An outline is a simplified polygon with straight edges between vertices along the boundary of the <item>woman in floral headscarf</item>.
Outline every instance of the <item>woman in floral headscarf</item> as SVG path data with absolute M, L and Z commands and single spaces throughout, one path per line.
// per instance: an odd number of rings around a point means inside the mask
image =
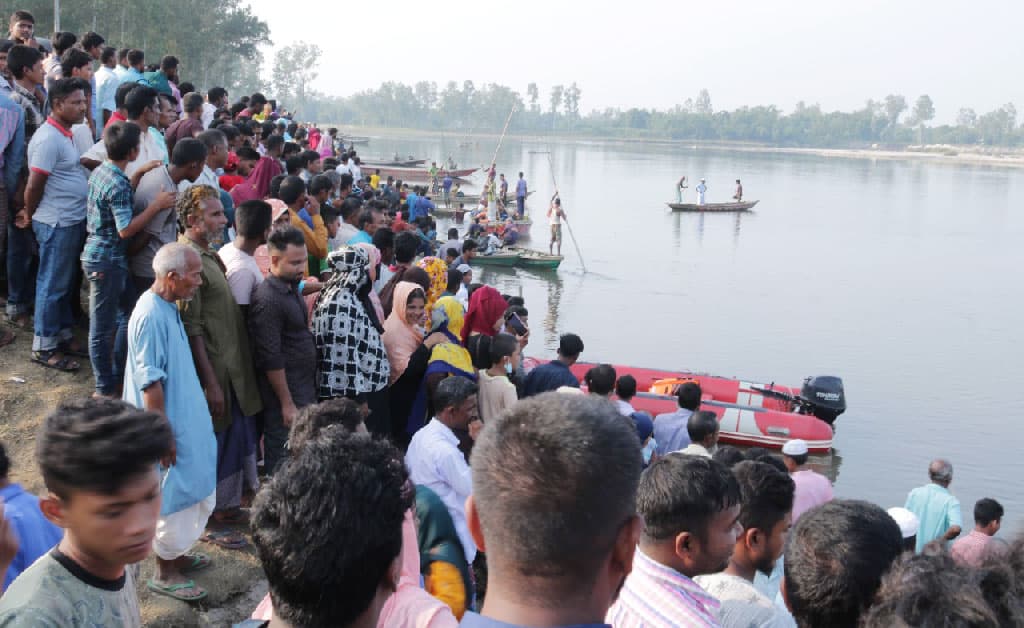
M 430 319 L 434 305 L 447 288 L 447 265 L 442 259 L 432 256 L 422 258 L 416 265 L 427 273 L 430 278 L 430 286 L 426 294 L 427 300 L 426 318 Z
M 390 374 L 390 366 L 382 339 L 383 327 L 369 298 L 372 287 L 369 272 L 370 256 L 364 249 L 344 247 L 329 254 L 327 259 L 333 273 L 316 302 L 312 327 L 318 351 L 318 395 L 320 399 L 345 397 L 369 404 L 370 413 L 365 422 L 368 429 L 375 434 L 389 434 L 390 428 L 387 387 Z

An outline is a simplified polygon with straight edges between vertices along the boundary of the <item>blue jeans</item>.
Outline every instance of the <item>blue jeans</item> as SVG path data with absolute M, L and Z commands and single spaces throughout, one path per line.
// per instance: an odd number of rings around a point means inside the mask
M 517 207 L 517 211 L 520 218 L 522 218 L 525 214 L 525 196 L 517 196 L 516 199 Z
M 15 317 L 30 313 L 34 294 L 34 283 L 32 271 L 35 244 L 33 232 L 31 228 L 20 229 L 13 225 L 13 215 L 7 225 L 7 245 L 6 258 L 7 264 L 8 298 L 6 312 L 8 316 Z
M 71 299 L 78 296 L 71 294 L 79 258 L 84 244 L 86 232 L 86 220 L 66 226 L 54 227 L 34 220 L 32 224 L 39 247 L 39 268 L 36 281 L 36 294 L 33 351 L 51 351 L 56 349 L 60 342 L 71 340 L 74 320 Z
M 83 263 L 83 270 L 89 285 L 89 353 L 95 379 L 95 389 L 97 393 L 110 396 L 119 391 L 127 355 L 127 328 L 133 301 L 128 278 L 128 269 L 111 263 L 101 264 Z

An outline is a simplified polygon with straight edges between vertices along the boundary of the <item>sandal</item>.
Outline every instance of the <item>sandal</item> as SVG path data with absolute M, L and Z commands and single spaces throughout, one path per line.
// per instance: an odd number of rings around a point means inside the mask
M 2 335 L 0 335 L 0 348 L 1 348 L 10 344 L 16 339 L 16 335 L 12 332 L 8 331 L 4 331 Z
M 32 361 L 42 366 L 64 372 L 77 372 L 80 368 L 80 364 L 74 360 L 70 360 L 68 357 L 61 355 L 59 351 L 53 350 L 45 350 L 41 351 L 32 351 Z
M 66 341 L 59 343 L 58 348 L 59 351 L 68 356 L 87 358 L 90 357 L 88 350 L 80 347 L 76 348 L 72 347 L 72 341 Z
M 195 582 L 192 579 L 182 583 L 174 584 L 163 584 L 151 579 L 147 581 L 147 588 L 156 593 L 162 595 L 186 602 L 190 602 L 202 600 L 207 596 L 208 592 L 202 589 L 200 593 L 190 596 L 179 592 L 184 589 L 196 588 Z
M 31 316 L 27 314 L 21 314 L 16 316 L 6 315 L 5 317 L 6 323 L 10 326 L 26 331 L 33 331 L 33 325 Z
M 232 549 L 234 550 L 246 548 L 249 544 L 245 538 L 230 531 L 206 531 L 200 540 L 204 542 L 215 544 L 225 549 Z
M 208 555 L 198 552 L 193 552 L 183 555 L 183 558 L 191 559 L 191 564 L 184 567 L 179 567 L 179 570 L 182 574 L 193 573 L 206 569 L 212 564 L 212 560 Z
M 214 512 L 211 518 L 213 524 L 228 526 L 237 525 L 247 525 L 249 522 L 249 517 L 247 513 L 240 508 L 235 508 L 226 510 Z

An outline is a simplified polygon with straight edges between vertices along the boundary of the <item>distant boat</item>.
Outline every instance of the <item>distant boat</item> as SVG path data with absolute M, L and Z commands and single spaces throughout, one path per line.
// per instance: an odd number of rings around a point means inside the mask
M 724 203 L 708 203 L 701 205 L 697 204 L 679 203 L 666 203 L 673 211 L 686 212 L 744 212 L 748 211 L 760 201 L 751 201 Z
M 349 144 L 368 144 L 370 141 L 370 137 L 366 136 L 342 136 L 341 139 L 344 143 Z
M 562 255 L 552 255 L 529 249 L 509 247 L 498 251 L 490 255 L 477 254 L 472 260 L 472 264 L 520 267 L 525 268 L 554 270 L 559 266 L 563 259 Z
M 390 161 L 378 160 L 362 160 L 361 162 L 363 166 L 372 167 L 415 167 L 423 165 L 426 161 L 425 159 L 411 159 L 409 160 Z

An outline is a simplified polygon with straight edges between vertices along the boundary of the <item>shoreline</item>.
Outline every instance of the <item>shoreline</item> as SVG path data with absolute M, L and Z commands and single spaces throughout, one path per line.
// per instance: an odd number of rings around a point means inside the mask
M 593 142 L 679 146 L 694 149 L 724 150 L 753 153 L 804 155 L 832 158 L 856 159 L 913 160 L 956 165 L 981 165 L 1005 168 L 1024 168 L 1024 149 L 989 150 L 993 152 L 979 152 L 977 146 L 936 145 L 910 146 L 902 150 L 886 148 L 856 148 L 790 147 L 742 142 L 707 142 L 696 140 L 679 140 L 633 137 L 574 135 L 554 134 L 550 135 L 520 134 L 508 133 L 505 139 L 514 138 L 525 143 L 536 142 Z M 348 131 L 357 134 L 392 138 L 396 136 L 429 137 L 448 137 L 457 142 L 487 139 L 496 141 L 500 134 L 487 132 L 483 133 L 457 134 L 430 130 L 388 127 L 365 127 L 337 125 L 339 131 Z

